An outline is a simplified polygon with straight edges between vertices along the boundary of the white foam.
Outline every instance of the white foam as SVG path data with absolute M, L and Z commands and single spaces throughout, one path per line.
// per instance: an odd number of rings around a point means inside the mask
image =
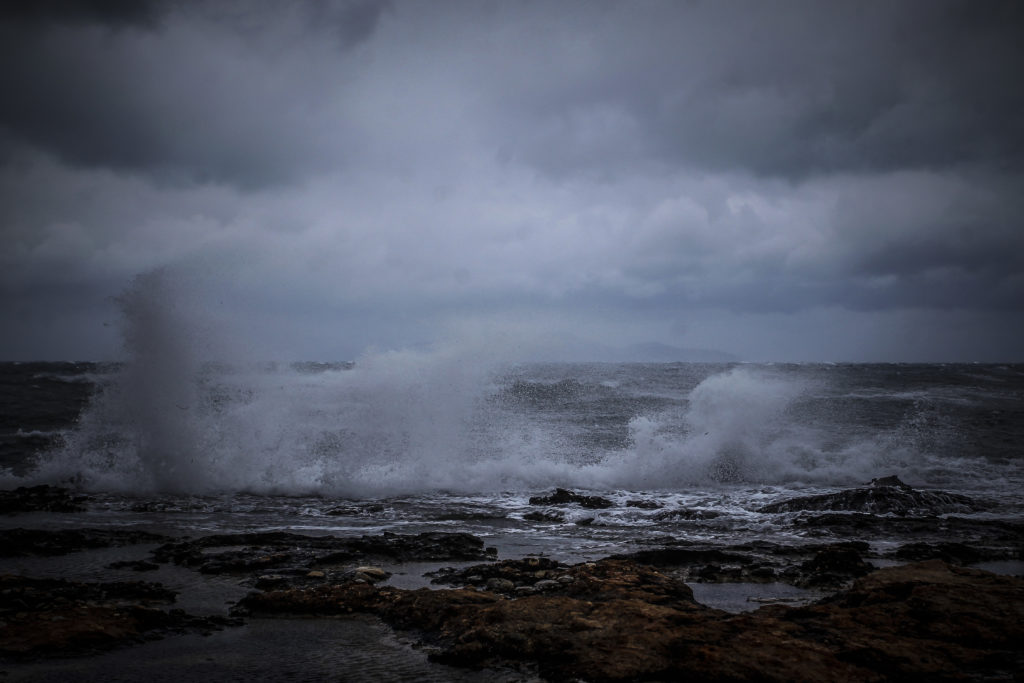
M 351 369 L 299 370 L 287 364 L 224 364 L 227 334 L 193 312 L 196 293 L 161 271 L 140 277 L 121 299 L 128 361 L 83 414 L 78 430 L 66 436 L 65 445 L 43 459 L 29 481 L 72 481 L 86 488 L 117 491 L 205 493 L 238 491 L 371 497 L 428 491 L 487 492 L 564 486 L 608 490 L 682 490 L 694 486 L 804 483 L 830 485 L 861 483 L 875 476 L 897 474 L 913 485 L 962 475 L 963 465 L 932 456 L 927 445 L 935 427 L 909 421 L 895 431 L 871 432 L 861 425 L 844 435 L 800 413 L 800 400 L 822 396 L 822 386 L 784 368 L 742 365 L 702 379 L 676 408 L 638 414 L 628 422 L 629 445 L 604 451 L 585 450 L 570 427 L 492 400 L 513 380 L 504 374 L 512 346 L 491 335 L 465 334 L 462 341 L 418 351 L 366 352 Z

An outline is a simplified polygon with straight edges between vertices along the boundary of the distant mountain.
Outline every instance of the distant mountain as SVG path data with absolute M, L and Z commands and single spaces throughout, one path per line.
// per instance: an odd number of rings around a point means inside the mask
M 735 362 L 740 360 L 739 356 L 725 352 L 707 349 L 682 348 L 656 342 L 649 342 L 645 343 L 633 344 L 618 350 L 622 357 L 617 360 L 627 361 L 650 362 Z
M 711 349 L 683 348 L 657 342 L 649 342 L 620 346 L 614 346 L 575 339 L 567 340 L 563 339 L 561 344 L 554 345 L 541 354 L 544 360 L 561 361 L 605 362 L 697 362 L 720 363 L 741 361 L 740 357 L 729 353 Z

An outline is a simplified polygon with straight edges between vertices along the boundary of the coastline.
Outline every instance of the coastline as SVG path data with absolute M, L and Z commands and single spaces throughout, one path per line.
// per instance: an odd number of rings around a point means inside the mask
M 815 508 L 809 519 L 828 519 L 836 538 L 792 546 L 764 543 L 709 546 L 668 537 L 655 547 L 578 563 L 537 556 L 506 558 L 482 539 L 464 532 L 392 533 L 347 536 L 268 531 L 181 538 L 128 529 L 3 529 L 5 558 L 19 557 L 24 569 L 92 563 L 91 580 L 5 574 L 0 579 L 0 668 L 6 680 L 89 680 L 116 674 L 112 680 L 160 680 L 173 660 L 177 675 L 243 676 L 252 667 L 307 679 L 396 680 L 407 674 L 419 680 L 576 680 L 599 681 L 660 680 L 692 675 L 705 680 L 899 680 L 914 677 L 936 680 L 1013 680 L 1024 663 L 1024 580 L 971 567 L 988 562 L 1019 563 L 1021 525 L 996 524 L 1006 547 L 958 542 L 905 542 L 883 557 L 859 540 L 843 540 L 835 507 L 888 509 L 871 517 L 882 525 L 957 525 L 956 515 L 892 510 L 906 504 L 971 507 L 972 501 L 883 480 L 831 496 L 784 500 L 787 507 Z M 5 514 L 28 521 L 47 513 L 76 520 L 90 497 L 51 486 L 2 493 Z M 540 510 L 603 508 L 605 498 L 558 491 L 535 502 Z M 870 515 L 845 510 L 854 529 Z M 319 653 L 315 663 L 304 659 L 311 645 Z

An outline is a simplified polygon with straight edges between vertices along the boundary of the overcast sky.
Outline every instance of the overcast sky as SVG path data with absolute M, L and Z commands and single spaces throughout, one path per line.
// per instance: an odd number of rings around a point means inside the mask
M 122 354 L 117 298 L 160 271 L 170 290 L 156 304 L 215 322 L 218 336 L 273 358 L 348 359 L 368 348 L 413 348 L 478 329 L 565 357 L 607 357 L 669 346 L 713 350 L 749 360 L 1024 360 L 1024 4 L 1015 1 L 771 2 L 431 1 L 159 2 L 68 0 L 4 5 L 0 12 L 0 359 L 109 359 Z

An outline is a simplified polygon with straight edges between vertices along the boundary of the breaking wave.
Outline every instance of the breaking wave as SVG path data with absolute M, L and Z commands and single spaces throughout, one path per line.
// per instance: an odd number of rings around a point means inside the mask
M 891 424 L 847 414 L 832 400 L 849 392 L 831 392 L 827 377 L 768 366 L 643 366 L 618 368 L 614 377 L 608 366 L 524 366 L 492 338 L 439 346 L 425 351 L 368 352 L 351 364 L 244 363 L 224 352 L 226 335 L 192 316 L 186 291 L 160 270 L 137 279 L 121 299 L 127 362 L 100 390 L 62 446 L 41 458 L 30 480 L 72 482 L 84 488 L 128 492 L 322 494 L 359 498 L 432 491 L 468 492 L 531 489 L 555 485 L 603 489 L 679 489 L 694 485 L 771 484 L 786 483 L 847 484 L 894 472 L 910 483 L 941 483 L 944 477 L 964 477 L 963 463 L 940 449 L 935 425 L 918 425 L 921 411 L 908 410 Z

